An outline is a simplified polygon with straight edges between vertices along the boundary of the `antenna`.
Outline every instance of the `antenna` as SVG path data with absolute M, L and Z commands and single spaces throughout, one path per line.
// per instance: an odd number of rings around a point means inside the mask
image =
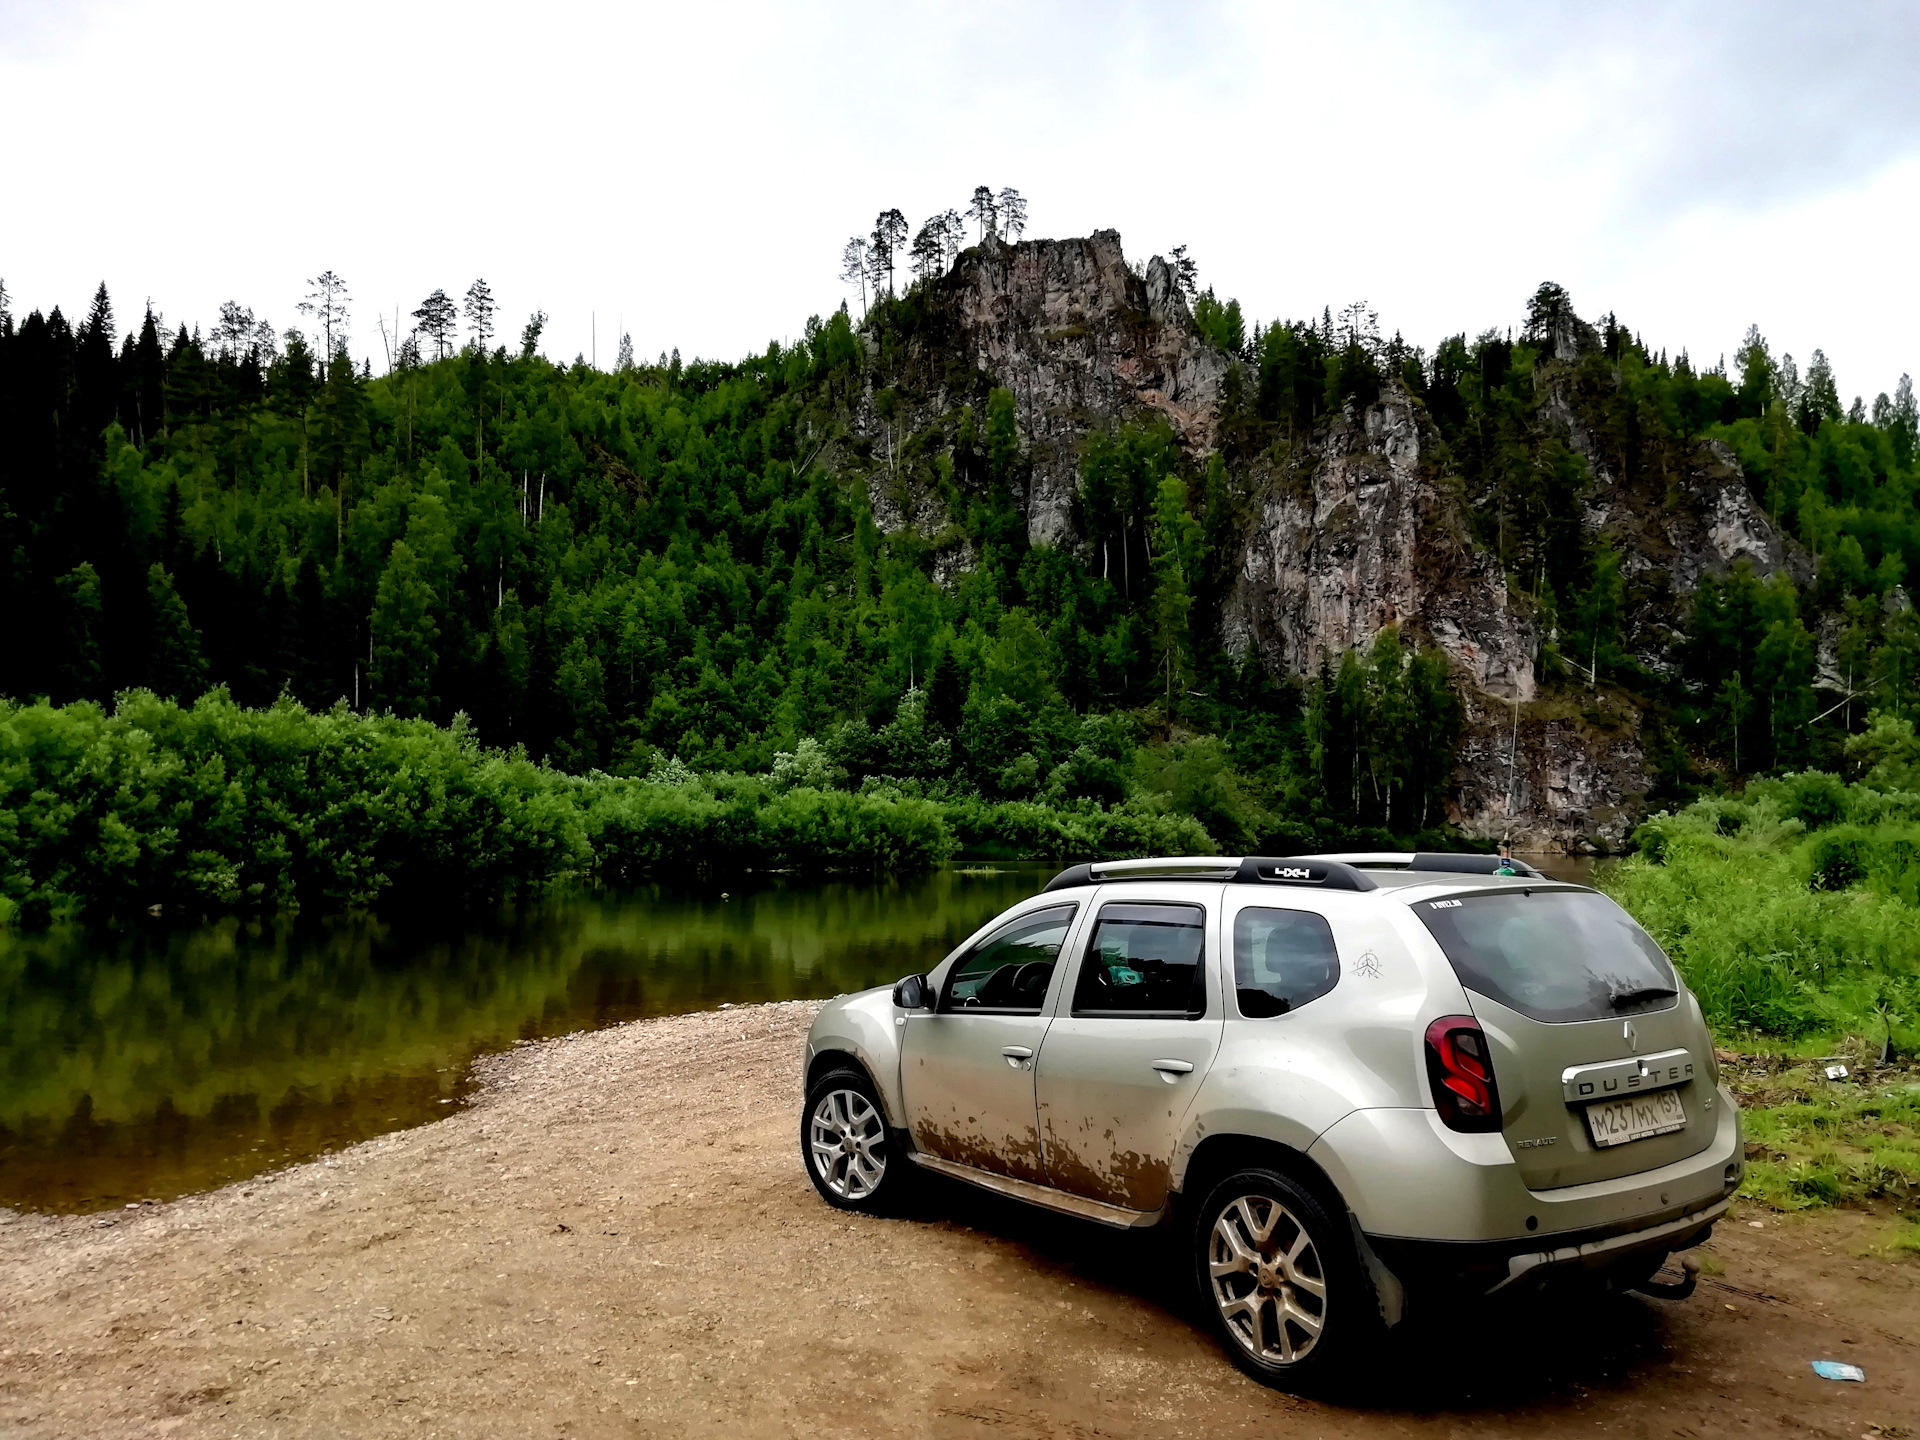
M 592 368 L 597 369 L 597 312 L 590 312 L 591 339 L 590 339 Z

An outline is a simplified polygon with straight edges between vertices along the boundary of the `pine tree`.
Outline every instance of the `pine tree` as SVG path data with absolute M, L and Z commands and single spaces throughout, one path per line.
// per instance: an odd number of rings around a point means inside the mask
M 252 310 L 233 300 L 220 303 L 219 318 L 210 333 L 215 355 L 237 362 L 254 345 L 256 322 Z
M 412 314 L 420 331 L 433 343 L 435 360 L 444 359 L 451 349 L 458 318 L 458 311 L 455 303 L 442 289 L 436 288 Z
M 1831 367 L 1822 350 L 1816 349 L 1808 366 L 1804 387 L 1800 394 L 1796 418 L 1803 431 L 1810 434 L 1817 430 L 1824 420 L 1841 418 L 1843 413 Z
M 910 228 L 899 209 L 891 209 L 879 213 L 869 243 L 869 254 L 877 292 L 882 277 L 884 277 L 888 294 L 892 296 L 895 267 L 894 254 L 906 241 Z
M 867 308 L 866 284 L 868 272 L 867 245 L 859 236 L 849 237 L 842 251 L 842 267 L 840 278 L 846 284 L 859 286 L 863 319 Z
M 438 631 L 432 615 L 437 597 L 421 573 L 419 561 L 405 540 L 396 541 L 380 578 L 371 619 L 370 688 L 374 703 L 404 717 L 430 716 L 435 704 L 432 692 Z
M 536 310 L 530 317 L 521 334 L 521 359 L 531 359 L 537 353 L 539 342 L 549 318 L 544 310 Z
M 974 191 L 966 214 L 967 218 L 974 220 L 979 224 L 979 238 L 983 243 L 989 234 L 997 234 L 998 220 L 996 199 L 990 186 L 980 185 Z
M 497 308 L 487 283 L 482 279 L 476 279 L 466 292 L 463 309 L 474 338 L 476 348 L 483 356 L 488 350 L 488 343 L 493 332 L 493 317 Z
M 620 338 L 615 369 L 622 374 L 631 372 L 635 367 L 634 352 L 630 334 L 623 332 Z
M 57 584 L 66 611 L 62 644 L 58 659 L 58 674 L 64 690 L 63 698 L 104 700 L 104 668 L 102 650 L 103 610 L 100 577 L 92 564 L 84 561 L 72 571 L 58 579 Z
M 186 605 L 177 592 L 172 575 L 157 562 L 148 570 L 149 635 L 147 653 L 147 684 L 156 694 L 188 704 L 198 697 L 207 679 L 200 635 L 190 621 Z
M 1183 244 L 1173 248 L 1170 256 L 1176 288 L 1182 293 L 1191 305 L 1198 297 L 1197 279 L 1197 264 L 1188 253 L 1187 247 Z
M 914 238 L 910 253 L 912 269 L 917 279 L 927 281 L 936 278 L 942 271 L 944 263 L 944 247 L 942 233 L 943 216 L 930 217 Z
M 1910 375 L 1902 374 L 1893 395 L 1889 428 L 1897 456 L 1903 464 L 1912 464 L 1916 448 L 1920 448 L 1920 407 L 1916 406 L 1913 384 Z
M 312 287 L 307 297 L 297 306 L 298 312 L 315 316 L 321 327 L 322 353 L 330 363 L 334 355 L 345 348 L 348 332 L 348 292 L 346 283 L 330 269 L 306 282 Z
M 1027 213 L 1027 203 L 1018 190 L 1011 187 L 1001 189 L 996 201 L 996 208 L 1001 230 L 1010 240 L 1017 241 L 1026 227 Z
M 1200 568 L 1202 529 L 1188 511 L 1185 482 L 1170 474 L 1161 480 L 1156 493 L 1153 556 L 1155 583 L 1152 601 L 1155 642 L 1165 676 L 1166 716 L 1175 714 L 1175 688 L 1183 689 L 1190 665 L 1190 632 L 1193 603 L 1192 580 Z

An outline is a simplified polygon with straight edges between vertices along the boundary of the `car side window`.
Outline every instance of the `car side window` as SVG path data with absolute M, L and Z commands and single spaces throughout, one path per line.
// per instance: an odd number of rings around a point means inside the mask
M 1114 903 L 1101 906 L 1079 970 L 1071 1012 L 1076 1016 L 1198 1018 L 1206 1012 L 1206 991 L 1203 960 L 1205 911 L 1199 906 L 1167 903 Z
M 1060 951 L 1077 906 L 1063 905 L 1025 914 L 993 933 L 957 962 L 949 974 L 940 1006 L 941 1012 L 980 1012 L 1027 1014 L 1039 1014 Z
M 1240 911 L 1234 923 L 1234 966 L 1236 995 L 1240 1014 L 1254 1019 L 1283 1015 L 1329 992 L 1339 980 L 1339 962 L 1330 927 L 1324 917 L 1311 912 L 1269 908 L 1247 908 Z

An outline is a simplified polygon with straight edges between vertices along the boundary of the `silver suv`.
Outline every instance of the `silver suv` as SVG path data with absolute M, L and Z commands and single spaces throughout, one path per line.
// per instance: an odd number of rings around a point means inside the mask
M 884 1211 L 920 1168 L 1111 1227 L 1176 1226 L 1211 1320 L 1240 1367 L 1264 1382 L 1295 1389 L 1341 1375 L 1414 1306 L 1570 1276 L 1679 1296 L 1692 1286 L 1653 1283 L 1664 1258 L 1703 1241 L 1741 1183 L 1744 1156 L 1736 1104 L 1720 1085 L 1702 1011 L 1654 941 L 1608 897 L 1484 855 L 1369 854 L 1265 859 L 1164 859 L 1075 866 L 993 921 L 929 973 L 827 1004 L 807 1037 L 801 1142 L 809 1174 L 824 1199 L 842 1209 Z

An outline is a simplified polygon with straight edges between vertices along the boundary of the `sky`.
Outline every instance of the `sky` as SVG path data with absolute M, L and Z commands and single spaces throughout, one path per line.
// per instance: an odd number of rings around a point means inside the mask
M 1653 345 L 1712 365 L 1757 322 L 1777 354 L 1826 350 L 1845 398 L 1874 396 L 1920 365 L 1920 298 L 1914 267 L 1920 201 L 1920 4 L 1574 4 L 1470 0 L 1231 3 L 711 4 L 354 0 L 309 7 L 205 0 L 0 0 L 0 272 L 15 308 L 81 310 L 104 279 L 124 328 L 149 300 L 168 322 L 209 325 L 229 298 L 286 328 L 314 275 L 331 268 L 350 285 L 353 353 L 386 368 L 384 337 L 432 290 L 488 280 L 509 341 L 536 307 L 549 314 L 544 353 L 611 365 L 623 327 L 639 354 L 733 359 L 790 337 L 843 301 L 839 250 L 892 206 L 916 225 L 986 184 L 1026 195 L 1031 239 L 1118 228 L 1130 259 L 1186 245 L 1217 294 L 1239 298 L 1250 320 L 1302 317 L 1362 299 L 1414 344 L 1518 323 L 1538 282 L 1557 280 L 1588 318 L 1612 311 Z

